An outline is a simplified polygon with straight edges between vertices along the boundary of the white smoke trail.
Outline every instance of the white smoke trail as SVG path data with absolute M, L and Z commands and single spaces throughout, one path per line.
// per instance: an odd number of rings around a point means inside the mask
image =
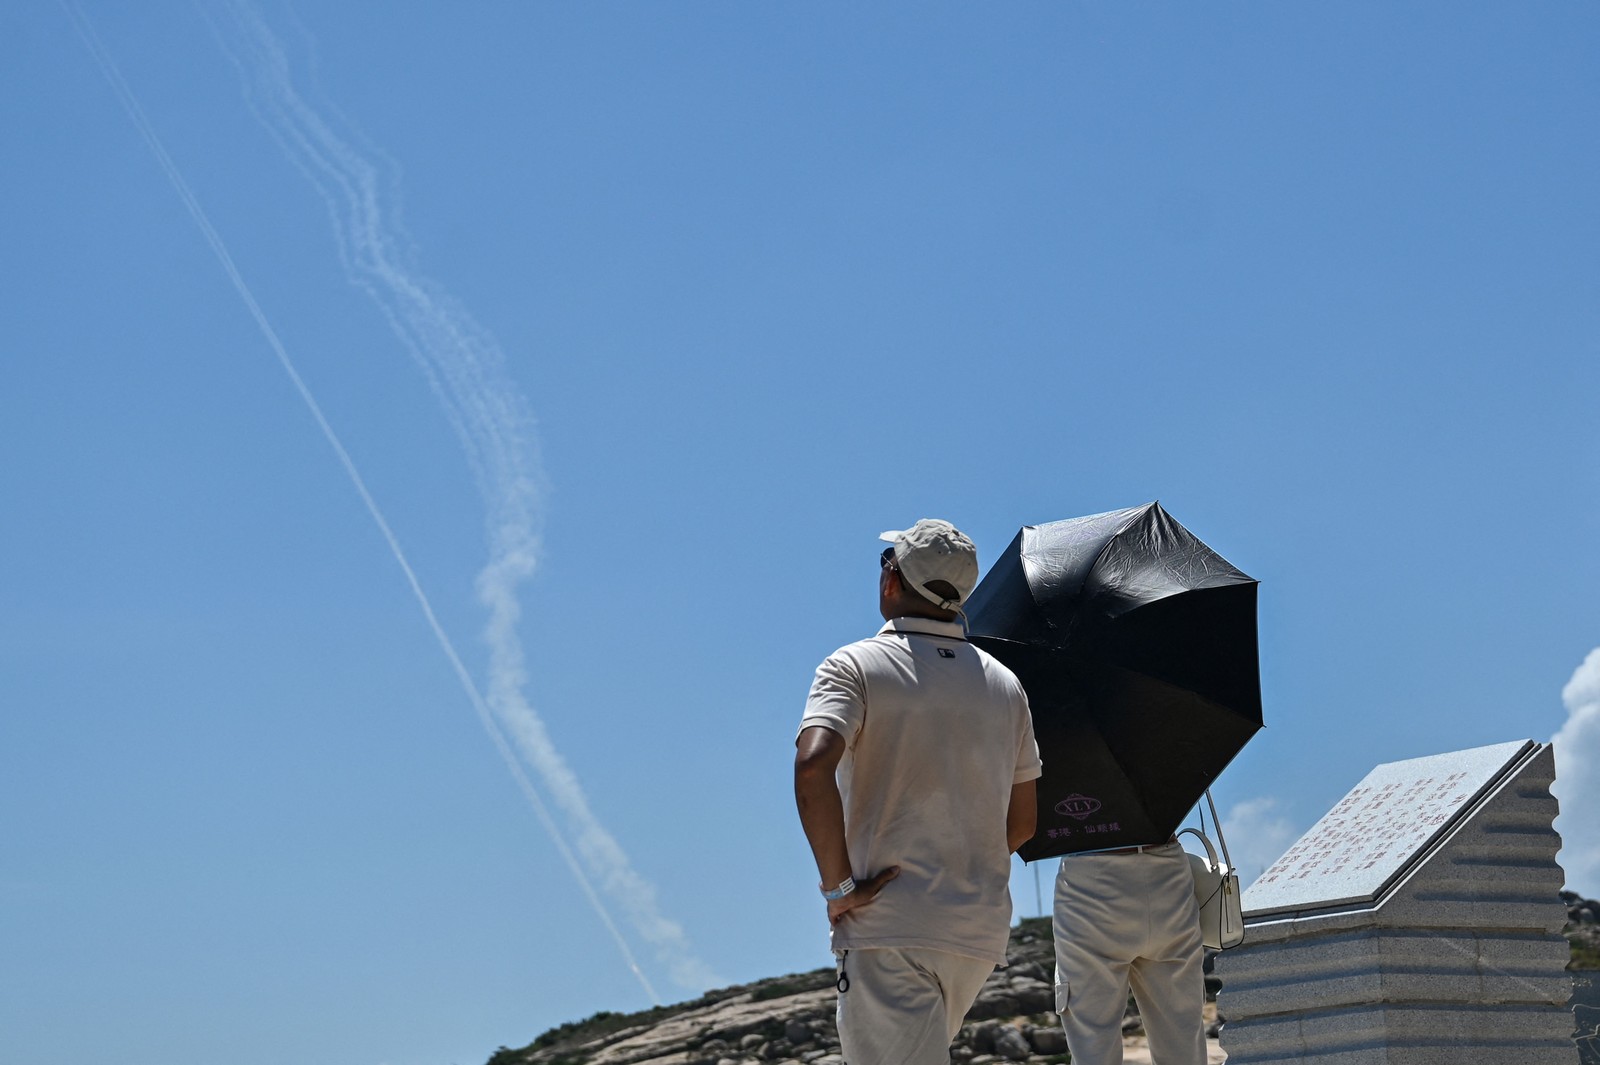
M 546 805 L 516 759 L 455 648 L 438 621 L 432 606 L 390 527 L 353 462 L 297 370 L 220 237 L 165 148 L 83 11 L 69 0 L 61 0 L 79 34 L 191 216 L 339 460 L 398 563 L 422 609 L 424 616 L 501 756 L 579 882 L 581 888 L 614 939 L 627 964 L 654 1003 L 660 1001 L 550 815 Z
M 535 450 L 532 420 L 525 401 L 506 372 L 500 347 L 461 305 L 411 270 L 405 236 L 382 199 L 378 169 L 346 142 L 294 87 L 287 55 L 272 30 L 246 2 L 229 4 L 237 35 L 218 35 L 240 73 L 257 115 L 326 203 L 346 275 L 373 299 L 429 381 L 465 449 L 486 507 L 490 559 L 477 579 L 478 596 L 490 613 L 485 635 L 490 652 L 488 704 L 563 811 L 587 869 L 665 964 L 675 983 L 697 992 L 719 981 L 694 955 L 681 926 L 660 913 L 653 886 L 635 871 L 622 848 L 593 813 L 584 790 L 552 742 L 542 719 L 527 699 L 523 650 L 515 628 L 520 617 L 519 587 L 533 574 L 537 559 L 539 502 L 544 478 Z
M 1553 738 L 1557 773 L 1551 790 L 1560 801 L 1561 813 L 1556 824 L 1562 838 L 1561 863 L 1565 872 L 1567 889 L 1589 898 L 1600 897 L 1600 821 L 1596 821 L 1596 811 L 1600 811 L 1600 647 L 1588 653 L 1562 690 L 1562 698 L 1568 712 L 1567 720 Z
M 339 232 L 347 269 L 380 303 L 396 331 L 420 361 L 463 442 L 490 507 L 491 561 L 478 579 L 480 597 L 490 609 L 491 684 L 487 701 L 480 693 L 439 622 L 397 540 L 347 452 L 323 414 L 222 241 L 76 0 L 60 0 L 84 43 L 188 211 L 342 465 L 401 568 L 433 632 L 493 742 L 632 971 L 654 1003 L 660 1000 L 513 753 L 494 715 L 503 720 L 579 832 L 579 851 L 610 893 L 621 896 L 632 921 L 661 954 L 678 982 L 697 991 L 717 981 L 691 954 L 681 928 L 658 913 L 652 889 L 632 869 L 620 847 L 588 809 L 586 798 L 523 693 L 522 651 L 514 633 L 518 610 L 515 588 L 531 572 L 535 556 L 538 467 L 530 449 L 524 405 L 501 371 L 498 349 L 463 311 L 397 266 L 371 183 L 371 169 L 329 134 L 326 141 L 366 184 L 359 210 Z M 282 57 L 275 40 L 252 11 L 242 5 L 235 12 L 260 57 Z M 327 130 L 291 91 L 285 64 L 257 69 L 273 75 L 294 115 L 311 119 L 309 129 L 321 137 Z M 292 126 L 277 131 L 287 146 L 301 139 L 303 128 Z M 323 155 L 294 157 L 303 168 L 326 161 Z M 317 184 L 332 208 L 338 205 L 327 185 Z M 369 264 L 359 272 L 351 263 Z

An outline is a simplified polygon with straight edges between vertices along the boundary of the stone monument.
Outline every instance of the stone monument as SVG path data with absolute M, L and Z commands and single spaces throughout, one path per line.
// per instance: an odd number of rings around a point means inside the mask
M 1567 941 L 1560 933 L 1566 913 L 1558 895 L 1564 878 L 1555 858 L 1561 842 L 1552 825 L 1558 806 L 1549 791 L 1555 768 L 1551 746 L 1522 741 L 1379 765 L 1244 892 L 1245 943 L 1219 955 L 1221 1043 L 1231 1065 L 1288 1062 L 1353 1065 L 1576 1065 Z

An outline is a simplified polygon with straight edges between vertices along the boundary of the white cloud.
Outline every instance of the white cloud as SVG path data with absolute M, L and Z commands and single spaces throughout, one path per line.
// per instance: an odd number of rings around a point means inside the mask
M 1561 691 L 1569 716 L 1552 741 L 1555 747 L 1556 777 L 1552 790 L 1560 802 L 1562 812 L 1555 823 L 1564 843 L 1559 859 L 1565 871 L 1568 889 L 1590 898 L 1600 897 L 1600 647 L 1590 652 Z
M 1283 854 L 1301 833 L 1281 811 L 1281 802 L 1269 796 L 1250 799 L 1235 804 L 1223 819 L 1222 830 L 1243 886 L 1247 886 Z

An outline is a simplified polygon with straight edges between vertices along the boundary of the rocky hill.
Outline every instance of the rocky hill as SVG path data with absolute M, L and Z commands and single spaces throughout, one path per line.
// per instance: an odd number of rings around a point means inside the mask
M 631 1014 L 605 1012 L 549 1030 L 521 1049 L 499 1048 L 487 1065 L 842 1065 L 833 1013 L 835 971 L 830 967 L 711 991 L 695 1000 Z M 1023 919 L 1012 931 L 1007 967 L 996 970 L 978 997 L 951 1051 L 954 1065 L 1024 1062 L 1034 1065 L 1057 1065 L 1069 1061 L 1064 1037 L 1053 1009 L 1053 942 L 1048 918 Z M 1565 930 L 1572 943 L 1573 969 L 1600 969 L 1600 903 L 1563 892 L 1569 920 Z M 1138 1016 L 1131 1007 L 1123 1023 L 1126 1065 L 1149 1061 Z M 1217 1044 L 1214 1004 L 1207 1002 L 1210 1060 L 1219 1063 L 1224 1057 Z M 1207 977 L 1208 998 L 1215 996 L 1216 982 Z
M 1569 968 L 1576 970 L 1600 970 L 1600 901 L 1584 899 L 1574 893 L 1563 891 L 1561 897 L 1568 910 L 1568 920 L 1564 931 L 1572 945 L 1573 960 Z
M 547 1032 L 519 1051 L 503 1048 L 490 1059 L 491 1065 L 837 1065 L 841 1060 L 834 1020 L 835 970 L 831 967 L 713 991 L 694 1001 L 628 1015 L 603 1013 Z M 1027 919 L 1013 929 L 1007 966 L 991 976 L 967 1017 L 955 1059 L 976 1065 L 1005 1058 L 1018 1061 L 1033 1057 L 1056 1062 L 1066 1061 L 1066 1043 L 1053 1013 L 1053 951 L 1048 918 Z

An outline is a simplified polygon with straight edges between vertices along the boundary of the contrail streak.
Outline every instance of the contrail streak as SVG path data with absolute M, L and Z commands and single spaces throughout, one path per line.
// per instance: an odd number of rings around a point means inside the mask
M 338 229 L 347 270 L 379 302 L 395 330 L 421 364 L 461 438 L 490 507 L 491 561 L 478 579 L 479 595 L 490 610 L 491 683 L 487 699 L 479 690 L 443 628 L 393 532 L 348 453 L 321 410 L 221 239 L 76 0 L 59 0 L 78 33 L 207 242 L 347 474 L 390 549 L 485 730 L 632 971 L 653 1003 L 660 1000 L 545 804 L 514 755 L 496 715 L 503 721 L 578 829 L 580 853 L 610 894 L 623 894 L 631 919 L 671 965 L 680 984 L 710 976 L 689 953 L 681 928 L 656 913 L 653 889 L 633 871 L 621 849 L 589 811 L 584 794 L 523 694 L 522 654 L 513 631 L 518 615 L 515 586 L 531 572 L 534 562 L 537 465 L 529 460 L 519 396 L 498 376 L 498 349 L 466 315 L 395 266 L 370 184 L 361 215 L 347 219 L 349 231 Z M 309 118 L 310 130 L 349 161 L 359 162 L 294 95 L 276 41 L 253 13 L 241 4 L 234 12 L 261 54 L 280 60 L 270 71 L 297 117 Z M 274 129 L 286 148 L 300 140 L 303 129 Z M 296 165 L 323 164 L 322 155 L 295 156 Z M 331 191 L 319 181 L 318 190 L 335 207 Z M 351 262 L 366 262 L 366 273 L 357 273 Z
M 562 811 L 585 868 L 654 950 L 677 984 L 697 992 L 718 981 L 693 954 L 681 926 L 660 914 L 653 886 L 634 870 L 624 851 L 592 811 L 584 790 L 550 739 L 542 718 L 527 700 L 523 649 L 515 629 L 520 618 L 519 586 L 533 574 L 537 559 L 542 472 L 535 452 L 532 416 L 504 367 L 504 357 L 493 337 L 455 300 L 409 268 L 409 246 L 380 195 L 379 170 L 352 147 L 295 89 L 287 56 L 274 33 L 248 3 L 238 0 L 228 5 L 236 34 L 217 36 L 238 69 L 258 117 L 326 203 L 347 277 L 373 299 L 427 378 L 464 447 L 486 506 L 489 560 L 476 581 L 479 598 L 490 614 L 484 633 L 490 654 L 487 704 Z

